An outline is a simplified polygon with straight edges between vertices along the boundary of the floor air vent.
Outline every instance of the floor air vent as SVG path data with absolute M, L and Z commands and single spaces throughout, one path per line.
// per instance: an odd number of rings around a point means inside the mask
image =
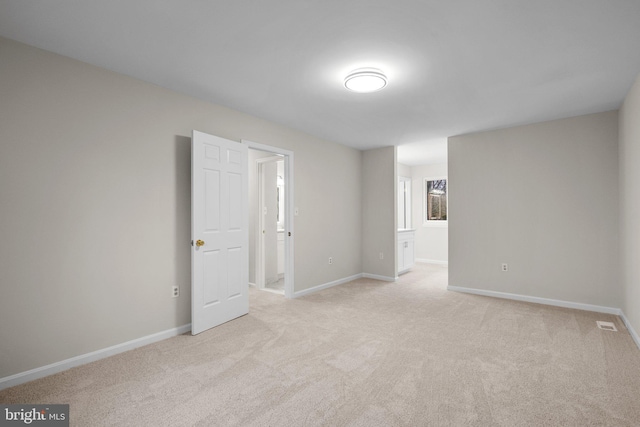
M 613 331 L 617 331 L 616 327 L 615 327 L 614 323 L 610 322 L 600 321 L 595 322 L 597 323 L 598 328 L 602 329 L 603 330 Z

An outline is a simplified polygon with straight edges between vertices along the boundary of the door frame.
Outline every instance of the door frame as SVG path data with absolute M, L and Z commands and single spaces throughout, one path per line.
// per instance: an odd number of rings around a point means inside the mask
M 284 161 L 285 201 L 285 238 L 284 242 L 285 250 L 285 273 L 284 282 L 285 280 L 284 294 L 285 298 L 293 298 L 294 294 L 294 243 L 295 239 L 294 228 L 294 170 L 294 152 L 292 151 L 243 139 L 242 138 L 241 143 L 252 149 L 263 151 L 283 156 Z M 256 265 L 256 281 L 258 281 L 258 265 Z M 256 245 L 260 240 L 260 236 L 257 236 Z M 260 233 L 261 228 L 255 230 Z M 260 213 L 263 209 L 260 205 Z M 257 263 L 259 256 L 256 256 Z M 264 280 L 263 276 L 260 280 Z

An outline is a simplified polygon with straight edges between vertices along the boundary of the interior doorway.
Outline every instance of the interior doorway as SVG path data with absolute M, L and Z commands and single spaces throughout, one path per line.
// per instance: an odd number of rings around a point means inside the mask
M 293 261 L 293 152 L 274 147 L 247 141 L 241 141 L 249 147 L 249 283 L 259 289 L 281 294 L 292 299 L 294 290 Z
M 272 291 L 284 294 L 285 271 L 284 266 L 284 236 L 285 232 L 284 219 L 284 205 L 285 201 L 284 182 L 284 159 L 282 155 L 270 156 L 256 159 L 258 202 L 256 208 L 257 228 L 256 239 L 256 284 L 259 289 Z

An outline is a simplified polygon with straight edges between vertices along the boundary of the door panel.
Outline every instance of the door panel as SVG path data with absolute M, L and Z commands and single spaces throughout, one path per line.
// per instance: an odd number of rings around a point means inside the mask
M 204 194 L 209 196 L 205 196 L 205 227 L 207 232 L 215 232 L 219 231 L 220 227 L 220 171 L 205 170 L 205 189 Z
M 242 278 L 240 274 L 242 259 L 242 248 L 229 248 L 228 255 L 229 274 L 228 277 L 228 298 L 234 298 L 241 297 L 242 293 Z

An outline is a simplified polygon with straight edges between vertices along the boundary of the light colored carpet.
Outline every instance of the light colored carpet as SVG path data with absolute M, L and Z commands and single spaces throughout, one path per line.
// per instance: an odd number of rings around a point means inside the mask
M 287 300 L 273 293 L 251 290 L 251 314 L 194 337 L 183 335 L 0 392 L 1 403 L 70 403 L 72 425 L 263 426 L 450 426 L 541 426 L 640 425 L 640 353 L 619 318 L 615 316 L 446 292 L 446 268 L 420 265 L 394 284 L 362 279 L 295 300 Z M 620 333 L 596 329 L 596 320 L 614 321 Z

